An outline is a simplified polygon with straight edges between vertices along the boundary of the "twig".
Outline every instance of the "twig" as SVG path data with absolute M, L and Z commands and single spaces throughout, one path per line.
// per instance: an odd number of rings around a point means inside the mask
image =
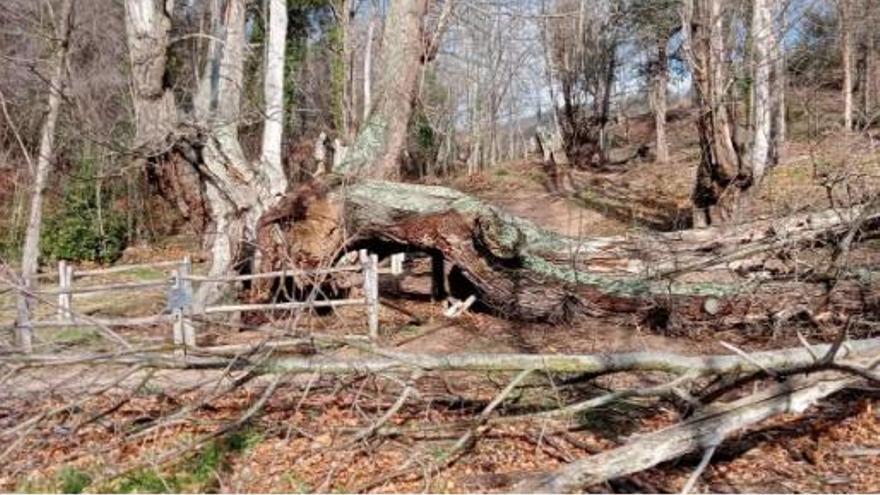
M 724 341 L 719 341 L 719 344 L 729 350 L 733 351 L 744 359 L 748 361 L 756 366 L 769 375 L 775 378 L 778 377 L 778 373 L 775 371 L 769 369 L 761 363 L 748 354 L 737 347 L 731 344 Z M 812 352 L 809 353 L 812 355 Z
M 355 435 L 350 442 L 349 445 L 371 437 L 401 409 L 407 400 L 416 390 L 412 384 L 408 384 L 401 393 L 393 405 L 376 421 L 367 428 Z
M 681 492 L 681 495 L 687 495 L 692 490 L 704 471 L 708 466 L 715 451 L 716 451 L 717 445 L 710 445 L 705 451 L 700 462 L 684 486 Z
M 535 370 L 522 370 L 507 385 L 482 411 L 477 419 L 477 423 L 456 441 L 451 448 L 443 454 L 441 461 L 426 473 L 421 473 L 425 475 L 431 472 L 438 472 L 453 463 L 458 459 L 459 454 L 469 447 L 482 432 L 483 427 L 493 412 L 519 384 L 523 380 Z M 361 493 L 399 478 L 413 474 L 413 465 L 416 461 L 413 457 L 403 467 L 398 470 L 371 481 L 357 488 L 356 492 Z

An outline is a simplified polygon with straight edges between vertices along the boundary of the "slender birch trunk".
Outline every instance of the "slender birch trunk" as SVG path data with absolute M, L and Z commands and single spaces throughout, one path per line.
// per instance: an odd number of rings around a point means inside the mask
M 29 219 L 26 230 L 21 265 L 23 283 L 27 289 L 34 286 L 34 277 L 38 269 L 43 199 L 54 156 L 54 145 L 55 133 L 64 87 L 66 62 L 68 51 L 68 42 L 72 25 L 73 6 L 74 0 L 63 0 L 55 31 L 56 44 L 53 65 L 48 90 L 48 111 L 41 129 L 40 145 L 31 197 Z M 16 344 L 24 352 L 30 353 L 32 349 L 33 329 L 31 325 L 30 310 L 33 305 L 33 299 L 22 293 L 17 301 L 17 317 L 15 333 Z
M 850 0 L 838 0 L 839 16 L 839 27 L 841 39 L 841 50 L 843 77 L 843 86 L 842 90 L 844 103 L 844 131 L 849 132 L 853 130 L 853 93 L 852 89 L 853 83 L 853 38 L 852 34 Z
M 375 26 L 376 22 L 375 17 L 372 17 L 369 22 L 366 41 L 363 69 L 363 103 L 362 124 L 368 121 L 370 113 L 372 109 L 372 91 L 371 87 L 372 79 L 372 49 Z
M 771 58 L 771 48 L 775 42 L 773 34 L 773 27 L 771 9 L 771 0 L 753 0 L 752 32 L 754 65 L 753 72 L 753 91 L 754 99 L 753 108 L 751 113 L 753 134 L 750 160 L 751 176 L 753 187 L 760 185 L 766 170 L 770 154 L 772 119 L 771 84 L 771 69 L 773 62 Z
M 776 164 L 781 160 L 786 140 L 787 129 L 786 116 L 787 61 L 784 46 L 786 26 L 786 0 L 775 0 L 777 23 L 778 27 L 775 33 L 771 47 L 773 62 L 773 88 L 772 92 L 773 96 L 773 117 L 771 153 L 771 163 Z
M 283 133 L 284 111 L 284 73 L 285 51 L 287 28 L 287 6 L 285 0 L 269 0 L 269 36 L 266 54 L 264 86 L 264 95 L 266 110 L 262 140 L 262 160 L 269 185 L 269 192 L 273 195 L 279 195 L 285 192 L 287 185 L 281 159 L 281 150 Z

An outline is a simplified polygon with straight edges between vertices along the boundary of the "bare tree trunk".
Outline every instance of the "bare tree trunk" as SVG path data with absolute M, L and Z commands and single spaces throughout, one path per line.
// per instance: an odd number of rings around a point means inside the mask
M 786 0 L 775 0 L 777 21 L 779 27 L 772 43 L 773 72 L 772 77 L 773 83 L 773 110 L 773 125 L 771 131 L 771 164 L 778 164 L 782 157 L 786 141 L 787 128 L 786 117 L 787 62 L 784 46 L 786 27 L 786 10 L 787 4 Z
M 667 163 L 669 159 L 669 152 L 666 135 L 667 105 L 667 85 L 668 79 L 667 38 L 657 39 L 656 59 L 652 68 L 650 97 L 650 103 L 654 113 L 655 127 L 655 137 L 656 159 L 658 163 Z
M 475 294 L 481 303 L 510 318 L 546 321 L 566 320 L 582 314 L 603 315 L 614 313 L 642 316 L 649 325 L 677 327 L 702 320 L 735 324 L 768 322 L 797 308 L 834 314 L 853 314 L 866 308 L 855 281 L 841 282 L 830 295 L 822 283 L 779 280 L 743 290 L 740 282 L 704 283 L 720 270 L 764 272 L 765 253 L 773 252 L 785 243 L 804 241 L 847 230 L 847 221 L 832 210 L 746 224 L 636 237 L 579 239 L 558 235 L 460 192 L 447 188 L 364 180 L 338 192 L 344 205 L 345 232 L 357 233 L 357 241 L 377 246 L 388 245 L 441 254 L 456 274 L 453 295 L 460 298 Z
M 752 187 L 757 187 L 761 182 L 765 173 L 770 155 L 772 120 L 771 81 L 771 69 L 774 62 L 771 57 L 772 47 L 775 43 L 771 4 L 772 0 L 753 0 L 752 24 L 751 28 L 753 44 L 753 88 L 754 102 L 751 114 L 753 132 L 751 144 L 751 154 L 749 162 L 752 183 Z
M 31 197 L 29 219 L 26 230 L 21 263 L 22 277 L 25 287 L 32 287 L 38 267 L 42 221 L 42 207 L 44 194 L 55 151 L 54 146 L 55 130 L 58 118 L 64 85 L 64 77 L 68 48 L 68 42 L 72 26 L 73 0 L 64 0 L 61 7 L 60 17 L 57 21 L 55 37 L 57 45 L 53 47 L 54 59 L 48 89 L 48 111 L 41 130 L 40 145 Z M 15 333 L 16 344 L 24 352 L 30 353 L 32 349 L 33 328 L 30 323 L 30 310 L 33 301 L 25 294 L 20 293 L 17 305 L 18 312 Z
M 423 20 L 428 8 L 428 0 L 399 0 L 391 3 L 383 34 L 382 59 L 383 65 L 379 85 L 378 98 L 370 116 L 355 141 L 346 158 L 336 171 L 345 174 L 357 174 L 362 171 L 372 176 L 393 179 L 399 177 L 399 158 L 405 143 L 409 119 L 422 65 L 423 45 Z M 371 166 L 375 160 L 379 166 Z
M 865 40 L 865 69 L 863 93 L 863 98 L 864 112 L 868 125 L 873 125 L 876 118 L 873 114 L 875 105 L 880 97 L 880 55 L 878 55 L 878 51 L 876 39 L 876 34 L 873 29 L 869 28 L 864 32 Z M 873 1 L 866 1 L 866 13 L 876 12 L 877 3 Z M 874 17 L 874 23 L 878 18 Z
M 842 90 L 844 103 L 844 130 L 849 133 L 853 128 L 853 93 L 852 89 L 853 85 L 853 36 L 851 22 L 851 9 L 850 0 L 838 0 L 839 16 L 839 27 L 841 39 L 841 50 L 843 77 L 843 86 Z
M 127 38 L 131 70 L 132 90 L 136 124 L 135 147 L 146 155 L 154 155 L 166 145 L 166 140 L 177 125 L 176 107 L 172 90 L 165 77 L 168 47 L 168 38 L 171 27 L 171 22 L 162 0 L 125 0 Z
M 287 181 L 282 166 L 281 155 L 284 115 L 284 63 L 287 28 L 287 6 L 285 0 L 269 0 L 269 36 L 266 53 L 264 85 L 264 97 L 266 108 L 266 115 L 264 122 L 262 145 L 262 162 L 269 185 L 269 192 L 272 196 L 283 194 L 287 187 Z
M 686 38 L 686 48 L 694 78 L 694 86 L 700 110 L 700 115 L 697 122 L 700 136 L 701 156 L 693 197 L 694 207 L 694 227 L 730 222 L 733 218 L 743 184 L 740 176 L 741 160 L 734 142 L 733 130 L 726 102 L 727 84 L 727 73 L 725 67 L 724 31 L 721 0 L 685 0 L 683 12 L 683 31 Z
M 365 49 L 363 68 L 363 107 L 362 122 L 367 123 L 371 111 L 372 103 L 372 91 L 371 87 L 372 79 L 372 49 L 374 33 L 376 21 L 375 17 L 371 17 L 368 27 Z
M 551 47 L 548 32 L 549 31 L 547 17 L 546 0 L 542 0 L 541 5 L 541 13 L 543 17 L 540 33 L 544 60 L 546 85 L 547 84 L 552 112 L 552 120 L 553 124 L 551 138 L 547 144 L 551 149 L 557 145 L 561 135 L 561 130 L 559 120 L 559 110 L 555 88 L 554 79 L 554 61 L 551 52 Z
M 752 396 L 747 396 L 733 402 L 700 413 L 678 424 L 640 436 L 629 443 L 571 463 L 547 474 L 526 479 L 515 486 L 512 491 L 522 493 L 581 493 L 588 487 L 613 479 L 639 472 L 691 452 L 715 448 L 735 432 L 781 414 L 803 412 L 821 399 L 854 384 L 857 380 L 825 372 L 820 379 L 795 377 Z
M 215 3 L 211 15 L 211 36 L 206 64 L 194 98 L 194 115 L 180 118 L 166 77 L 170 24 L 165 2 L 158 0 L 126 0 L 128 45 L 131 56 L 134 106 L 138 121 L 136 142 L 142 155 L 153 161 L 177 163 L 176 168 L 189 168 L 197 174 L 178 173 L 171 181 L 190 176 L 192 182 L 179 188 L 206 210 L 210 223 L 206 228 L 205 243 L 212 253 L 211 275 L 228 274 L 238 260 L 255 258 L 250 255 L 260 216 L 279 199 L 279 195 L 288 188 L 280 160 L 280 148 L 282 127 L 284 42 L 286 34 L 286 10 L 284 1 L 271 1 L 265 85 L 267 116 L 263 139 L 264 148 L 260 163 L 249 163 L 238 140 L 241 98 L 244 75 L 246 1 L 232 0 Z M 201 285 L 194 302 L 200 304 L 214 300 L 222 294 L 221 285 L 209 283 Z M 194 120 L 201 132 L 195 134 L 185 120 Z

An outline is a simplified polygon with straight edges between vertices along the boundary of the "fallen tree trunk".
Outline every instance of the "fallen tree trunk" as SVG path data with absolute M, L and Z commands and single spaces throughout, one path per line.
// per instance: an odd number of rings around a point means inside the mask
M 452 275 L 462 298 L 475 293 L 482 304 L 517 319 L 562 321 L 582 314 L 637 313 L 654 326 L 713 320 L 733 324 L 786 318 L 797 312 L 837 314 L 843 315 L 872 310 L 878 305 L 871 284 L 851 280 L 838 282 L 830 292 L 824 284 L 791 279 L 775 254 L 780 249 L 843 234 L 863 208 L 854 207 L 844 215 L 832 210 L 736 225 L 678 232 L 586 239 L 574 239 L 550 232 L 463 193 L 447 188 L 366 180 L 337 190 L 334 202 L 341 203 L 346 229 L 361 243 L 386 244 L 440 255 L 454 267 Z M 870 221 L 876 221 L 880 214 L 872 213 Z
M 793 378 L 785 382 L 771 387 L 765 391 L 716 408 L 676 425 L 643 436 L 625 445 L 572 463 L 556 471 L 523 481 L 514 487 L 513 491 L 523 493 L 558 493 L 581 492 L 586 487 L 638 472 L 695 451 L 715 448 L 730 434 L 775 416 L 787 413 L 801 413 L 818 401 L 855 383 L 859 379 L 828 373 L 804 378 Z

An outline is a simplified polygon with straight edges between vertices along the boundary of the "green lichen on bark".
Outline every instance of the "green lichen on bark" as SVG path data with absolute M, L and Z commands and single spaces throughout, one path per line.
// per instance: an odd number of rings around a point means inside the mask
M 378 115 L 373 115 L 363 127 L 341 163 L 334 167 L 334 173 L 342 175 L 355 177 L 370 169 L 384 149 L 388 126 L 386 121 Z
M 345 191 L 348 212 L 355 230 L 360 226 L 392 223 L 414 215 L 427 215 L 453 211 L 475 219 L 481 225 L 482 235 L 491 238 L 494 251 L 519 258 L 523 270 L 544 281 L 575 285 L 588 285 L 610 295 L 630 297 L 645 297 L 655 295 L 713 296 L 721 297 L 739 292 L 741 287 L 722 284 L 673 282 L 643 278 L 637 275 L 613 276 L 574 269 L 572 261 L 580 253 L 593 251 L 618 239 L 610 238 L 605 242 L 594 239 L 584 241 L 567 237 L 541 228 L 526 220 L 511 215 L 470 195 L 446 187 L 375 181 L 363 181 L 349 186 Z

